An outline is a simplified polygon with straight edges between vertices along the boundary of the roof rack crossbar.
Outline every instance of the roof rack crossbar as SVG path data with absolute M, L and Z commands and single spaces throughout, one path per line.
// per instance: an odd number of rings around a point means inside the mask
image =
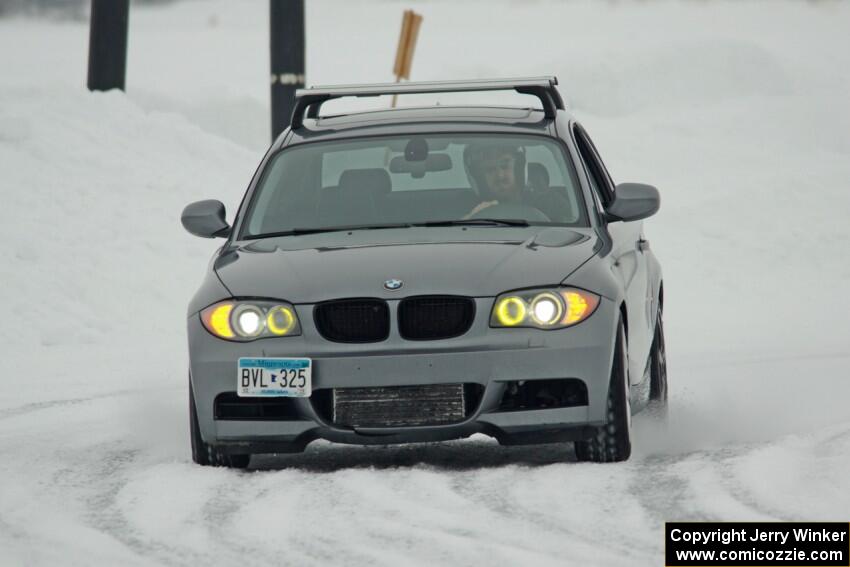
M 564 102 L 556 87 L 558 83 L 557 77 L 552 76 L 509 79 L 397 83 L 321 86 L 297 90 L 295 104 L 291 120 L 291 126 L 293 130 L 301 128 L 305 117 L 310 118 L 317 118 L 322 104 L 330 100 L 346 97 L 369 97 L 387 95 L 513 90 L 519 93 L 535 96 L 541 101 L 546 118 L 555 118 L 558 109 L 564 109 Z

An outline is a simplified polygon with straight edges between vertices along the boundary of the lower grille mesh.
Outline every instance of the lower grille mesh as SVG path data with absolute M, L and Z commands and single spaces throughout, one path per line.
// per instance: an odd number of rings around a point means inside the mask
M 463 421 L 470 412 L 470 408 L 476 407 L 480 396 L 477 385 L 451 384 L 387 387 L 347 388 L 335 389 L 332 392 L 332 420 L 334 424 L 349 427 L 393 427 L 449 424 Z

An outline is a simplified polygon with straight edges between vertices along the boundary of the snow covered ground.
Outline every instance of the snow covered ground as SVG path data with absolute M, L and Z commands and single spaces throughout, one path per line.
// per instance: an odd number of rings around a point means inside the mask
M 647 234 L 664 266 L 672 413 L 667 429 L 639 418 L 635 455 L 623 465 L 576 464 L 571 449 L 550 446 L 503 449 L 487 438 L 432 445 L 364 449 L 315 442 L 304 455 L 256 459 L 254 473 L 200 468 L 189 461 L 186 406 L 185 306 L 216 243 L 189 237 L 177 220 L 184 204 L 200 198 L 220 198 L 233 212 L 268 140 L 267 1 L 211 1 L 135 8 L 131 16 L 128 93 L 89 93 L 84 90 L 88 33 L 85 23 L 0 19 L 0 288 L 3 300 L 0 345 L 0 565 L 221 564 L 476 565 L 661 565 L 664 520 L 847 520 L 850 512 L 850 321 L 850 229 L 846 218 L 850 209 L 850 4 L 838 2 L 681 2 L 311 0 L 308 4 L 308 82 L 316 84 L 388 80 L 401 12 L 410 6 L 426 16 L 413 68 L 416 79 L 557 74 L 569 103 L 595 139 L 616 179 L 653 183 L 662 190 L 662 212 L 647 223 Z

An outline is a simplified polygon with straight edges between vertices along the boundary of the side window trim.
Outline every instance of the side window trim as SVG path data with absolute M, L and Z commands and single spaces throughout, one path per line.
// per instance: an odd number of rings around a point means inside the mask
M 616 186 L 610 173 L 605 165 L 597 148 L 587 132 L 582 127 L 582 133 L 592 152 L 596 163 L 605 177 L 611 195 L 612 195 Z
M 610 189 L 610 180 L 606 176 L 604 168 L 600 168 L 599 161 L 587 136 L 580 124 L 575 123 L 573 127 L 574 134 L 577 145 L 577 149 L 584 166 L 593 193 L 602 211 L 611 200 L 613 196 Z

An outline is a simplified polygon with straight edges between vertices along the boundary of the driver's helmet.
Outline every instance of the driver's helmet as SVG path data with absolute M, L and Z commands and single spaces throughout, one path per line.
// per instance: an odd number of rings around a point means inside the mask
M 524 150 L 521 146 L 503 141 L 494 140 L 470 143 L 465 149 L 463 156 L 465 170 L 474 188 L 482 198 L 487 198 L 491 195 L 484 174 L 483 166 L 488 160 L 497 159 L 503 155 L 508 154 L 514 157 L 515 163 L 515 170 L 514 174 L 516 182 L 521 189 L 525 190 L 525 168 L 526 162 Z

